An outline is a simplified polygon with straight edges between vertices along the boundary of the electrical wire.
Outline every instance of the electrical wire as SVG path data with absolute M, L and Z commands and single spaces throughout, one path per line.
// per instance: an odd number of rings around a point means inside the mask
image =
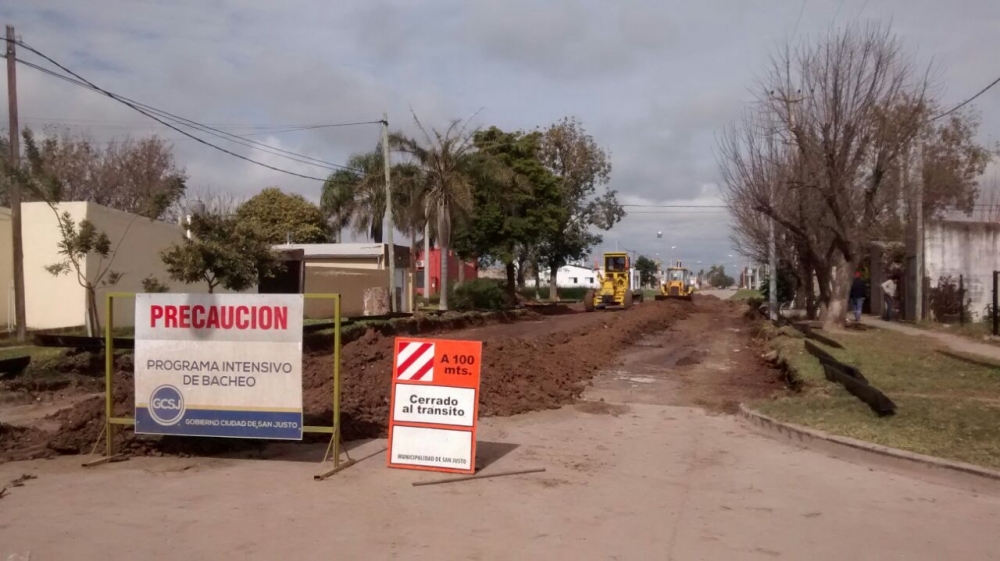
M 211 143 L 163 120 L 165 119 L 226 140 L 294 161 L 328 169 L 345 169 L 358 172 L 349 167 L 284 150 L 265 144 L 246 139 L 170 113 L 111 92 L 97 86 L 40 51 L 21 41 L 16 42 L 21 46 L 51 63 L 75 78 L 75 80 L 51 70 L 21 59 L 15 59 L 21 63 L 47 74 L 98 92 L 119 102 L 171 129 L 176 131 L 191 139 L 227 154 L 262 167 L 297 177 L 319 181 L 326 179 L 287 170 L 246 157 Z M 338 123 L 331 126 L 352 126 L 356 124 L 365 124 L 380 123 L 381 120 L 361 123 Z
M 793 40 L 795 36 L 803 15 L 808 0 L 803 0 L 798 17 L 795 24 L 792 35 Z
M 970 103 L 999 83 L 1000 83 L 1000 77 L 999 77 L 974 95 L 966 100 L 960 103 L 951 109 L 932 118 L 931 121 L 937 120 L 955 112 L 969 103 Z
M 276 156 L 313 166 L 333 171 L 340 169 L 351 169 L 346 166 L 295 153 L 252 140 L 246 140 L 241 137 L 170 113 L 128 98 L 93 87 L 85 80 L 75 80 L 29 62 L 17 59 L 21 63 L 45 73 L 85 88 L 102 93 L 156 120 L 166 126 L 178 131 L 188 137 L 221 150 L 225 150 L 174 127 L 153 116 L 138 109 L 140 107 L 152 112 L 168 120 L 224 140 L 238 144 Z M 261 164 L 251 159 L 244 158 L 255 163 Z M 66 68 L 67 72 L 73 73 Z M 287 172 L 293 174 L 296 172 Z
M 692 208 L 696 209 L 700 208 L 711 209 L 728 209 L 727 205 L 676 205 L 670 204 L 666 205 L 644 204 L 623 204 L 622 207 L 629 208 Z

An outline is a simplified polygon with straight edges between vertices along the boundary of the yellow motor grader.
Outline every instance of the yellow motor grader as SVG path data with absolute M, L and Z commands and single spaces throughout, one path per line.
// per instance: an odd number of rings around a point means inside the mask
M 675 265 L 667 268 L 665 281 L 660 286 L 659 293 L 655 296 L 655 300 L 678 299 L 690 300 L 694 289 L 690 279 L 690 271 L 686 268 L 684 268 L 679 260 Z
M 597 272 L 598 288 L 589 290 L 586 294 L 584 301 L 585 311 L 592 311 L 599 309 L 622 309 L 631 307 L 635 301 L 641 302 L 643 298 L 639 277 L 639 272 L 631 267 L 629 256 L 626 252 L 606 252 L 604 256 L 604 273 Z

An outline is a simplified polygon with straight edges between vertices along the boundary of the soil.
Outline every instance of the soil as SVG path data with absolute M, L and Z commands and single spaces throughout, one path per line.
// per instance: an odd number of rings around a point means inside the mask
M 514 316 L 504 314 L 499 324 L 456 330 L 452 328 L 489 323 L 482 319 L 455 318 L 450 324 L 447 318 L 431 322 L 397 323 L 395 327 L 372 329 L 342 347 L 341 368 L 342 378 L 341 421 L 344 440 L 385 436 L 387 427 L 394 333 L 419 334 L 439 333 L 442 337 L 484 341 L 480 404 L 480 416 L 505 416 L 560 407 L 579 398 L 596 372 L 613 364 L 619 351 L 649 334 L 660 331 L 688 315 L 694 309 L 689 301 L 648 302 L 625 311 L 586 313 L 564 306 L 555 306 L 540 313 L 531 311 Z M 89 452 L 103 427 L 104 396 L 81 400 L 42 419 L 37 425 L 59 427 L 51 432 L 5 425 L 0 432 L 0 461 Z M 208 455 L 234 451 L 251 452 L 262 449 L 266 441 L 182 437 L 136 438 L 129 428 L 116 430 L 117 451 L 129 455 Z M 330 425 L 332 417 L 332 354 L 314 352 L 303 357 L 304 419 L 307 425 Z M 131 417 L 134 407 L 131 364 L 120 364 L 113 390 L 115 416 Z
M 598 380 L 585 397 L 615 402 L 694 406 L 716 413 L 735 413 L 741 402 L 770 397 L 787 391 L 779 371 L 768 365 L 762 358 L 766 351 L 762 342 L 751 337 L 759 320 L 745 317 L 745 304 L 695 296 L 695 309 L 685 321 L 676 323 L 669 330 L 650 334 L 638 341 L 625 357 L 622 369 Z

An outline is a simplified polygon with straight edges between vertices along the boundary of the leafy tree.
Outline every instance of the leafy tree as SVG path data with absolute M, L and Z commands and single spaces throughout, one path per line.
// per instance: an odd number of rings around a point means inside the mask
M 192 237 L 172 246 L 161 252 L 161 257 L 167 268 L 168 273 L 173 280 L 189 284 L 206 282 L 210 294 L 219 286 L 237 292 L 246 290 L 257 284 L 260 277 L 270 277 L 282 267 L 271 248 L 271 243 L 251 226 L 241 222 L 238 218 L 212 214 L 199 214 L 192 217 L 191 229 Z
M 719 288 L 727 288 L 732 286 L 737 282 L 733 278 L 727 275 L 725 271 L 725 267 L 721 265 L 712 265 L 707 274 L 707 281 L 712 287 Z
M 48 174 L 61 185 L 61 201 L 88 201 L 152 219 L 160 218 L 169 207 L 184 195 L 186 187 L 186 174 L 175 164 L 171 144 L 155 135 L 137 139 L 129 137 L 112 141 L 102 147 L 87 136 L 64 133 L 60 135 L 49 135 L 44 139 L 36 142 L 37 158 Z M 34 194 L 27 192 L 28 200 L 45 200 Z M 7 138 L 0 141 L 6 151 Z M 6 205 L 6 189 L 1 195 Z
M 656 284 L 656 275 L 658 267 L 655 261 L 643 255 L 638 257 L 633 265 L 640 273 L 640 278 L 642 286 L 651 286 Z
M 480 178 L 500 181 L 512 175 L 509 169 L 490 159 L 476 158 L 473 137 L 461 120 L 453 120 L 445 130 L 426 129 L 415 115 L 415 123 L 423 136 L 422 142 L 397 133 L 392 135 L 391 142 L 397 150 L 411 157 L 420 168 L 423 178 L 423 197 L 426 216 L 436 221 L 437 238 L 441 253 L 441 287 L 448 287 L 448 254 L 451 249 L 453 220 L 456 214 L 464 214 L 470 212 L 473 206 L 472 186 Z M 442 290 L 439 309 L 448 310 L 448 290 Z
M 552 125 L 542 133 L 541 158 L 543 163 L 558 179 L 561 211 L 557 227 L 551 231 L 540 247 L 540 256 L 549 265 L 551 276 L 550 294 L 557 294 L 556 275 L 558 269 L 572 259 L 579 259 L 585 256 L 593 246 L 601 242 L 602 237 L 592 229 L 607 230 L 622 219 L 625 213 L 617 198 L 617 192 L 607 186 L 610 177 L 611 165 L 608 155 L 583 128 L 580 122 L 574 118 L 566 118 Z
M 144 293 L 165 293 L 169 292 L 169 287 L 167 286 L 154 276 L 150 275 L 141 280 Z
M 236 212 L 236 217 L 240 224 L 249 226 L 254 229 L 264 242 L 275 244 L 285 243 L 289 237 L 293 243 L 320 243 L 328 240 L 328 225 L 320 209 L 300 195 L 283 193 L 278 187 L 271 187 L 264 190 L 241 205 Z
M 505 266 L 508 298 L 515 298 L 518 279 L 515 275 L 515 264 L 524 266 L 518 259 L 521 248 L 536 246 L 556 228 L 560 211 L 558 186 L 552 173 L 544 167 L 539 157 L 541 133 L 505 132 L 495 127 L 473 134 L 473 141 L 478 151 L 476 156 L 479 162 L 489 161 L 506 167 L 513 173 L 499 181 L 482 176 L 473 187 L 473 209 L 465 223 L 465 227 L 456 232 L 454 244 L 460 255 L 477 256 L 481 262 L 500 262 Z
M 45 267 L 51 275 L 75 274 L 78 284 L 85 289 L 87 313 L 86 324 L 89 335 L 93 336 L 101 332 L 96 299 L 96 288 L 112 286 L 118 283 L 124 274 L 111 270 L 119 246 L 138 216 L 133 217 L 114 246 L 105 232 L 101 231 L 91 222 L 85 219 L 77 223 L 69 212 L 60 212 L 59 203 L 65 199 L 66 187 L 52 162 L 46 160 L 31 131 L 25 129 L 23 136 L 27 163 L 25 167 L 17 169 L 9 165 L 9 161 L 4 160 L 4 170 L 7 181 L 19 181 L 29 196 L 45 202 L 55 215 L 58 224 L 60 236 L 57 247 L 61 260 Z M 91 256 L 97 256 L 97 262 L 90 261 Z

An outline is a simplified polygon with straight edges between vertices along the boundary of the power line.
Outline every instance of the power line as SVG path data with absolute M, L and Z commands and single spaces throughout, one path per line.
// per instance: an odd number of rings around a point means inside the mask
M 204 126 L 222 128 L 259 130 L 259 132 L 236 135 L 242 137 L 269 134 L 273 134 L 339 127 L 375 124 L 380 124 L 380 121 L 365 121 L 361 122 L 322 124 L 302 124 L 296 125 L 288 124 L 257 125 L 224 123 L 208 124 Z M 48 123 L 61 126 L 65 126 L 119 129 L 160 127 L 161 125 L 135 121 L 121 121 L 86 119 L 33 117 L 26 117 L 21 121 Z M 30 64 L 22 60 L 17 59 L 22 64 Z M 266 130 L 268 129 L 281 129 L 279 130 Z M 81 86 L 86 87 L 82 82 Z
M 242 137 L 269 134 L 276 134 L 290 132 L 295 132 L 329 128 L 354 126 L 376 124 L 381 124 L 381 121 L 365 121 L 361 122 L 328 124 L 317 125 L 297 126 L 291 126 L 283 130 L 267 131 L 242 135 Z
M 224 150 L 218 147 L 173 126 L 139 109 L 140 107 L 152 112 L 166 119 L 227 141 L 232 142 L 273 155 L 301 163 L 334 171 L 338 169 L 351 169 L 346 166 L 295 153 L 252 140 L 247 140 L 232 134 L 170 113 L 117 94 L 112 93 L 95 87 L 85 80 L 75 80 L 29 62 L 17 59 L 21 63 L 45 73 L 90 90 L 98 91 L 154 119 L 163 125 L 179 132 L 190 138 L 213 147 Z M 255 163 L 260 163 L 250 159 L 236 155 Z M 294 172 L 287 172 L 296 175 L 303 176 Z M 60 66 L 69 73 L 73 72 Z M 52 64 L 60 65 L 53 60 Z
M 795 26 L 793 30 L 792 37 L 793 41 L 796 34 L 803 15 L 808 0 L 803 0 L 797 20 Z
M 170 113 L 102 89 L 38 50 L 18 40 L 18 44 L 46 60 L 77 79 L 75 80 L 29 62 L 17 59 L 18 62 L 50 75 L 89 89 L 99 92 L 121 103 L 169 128 L 205 145 L 245 161 L 285 174 L 318 181 L 326 181 L 322 178 L 303 174 L 276 167 L 241 155 L 211 143 L 171 124 L 156 116 L 156 115 L 220 138 L 274 155 L 309 165 L 331 169 L 345 169 L 357 171 L 345 166 L 284 150 L 265 144 L 245 139 Z M 344 123 L 343 126 L 353 126 L 355 123 Z M 288 154 L 283 156 L 274 152 Z
M 696 209 L 700 208 L 711 209 L 728 209 L 727 205 L 678 205 L 670 204 L 666 205 L 644 204 L 623 204 L 622 207 L 629 208 L 692 208 Z
M 932 118 L 932 121 L 942 118 L 954 112 L 973 101 L 999 83 L 1000 83 L 1000 77 L 999 77 L 974 95 L 951 109 Z
M 727 214 L 728 210 L 717 210 L 695 211 L 680 209 L 664 209 L 660 210 L 636 211 L 629 211 L 626 215 L 647 214 L 665 214 L 678 213 L 687 215 L 712 214 Z

